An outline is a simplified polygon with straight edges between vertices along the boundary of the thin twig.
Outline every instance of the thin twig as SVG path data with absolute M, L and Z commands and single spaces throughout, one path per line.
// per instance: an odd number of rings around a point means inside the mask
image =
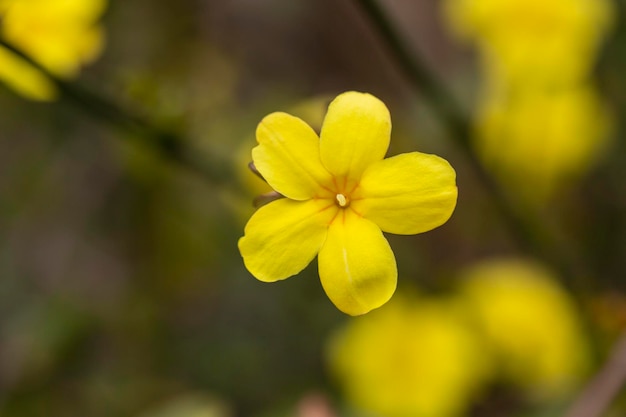
M 495 208 L 501 218 L 509 228 L 511 233 L 523 250 L 537 258 L 542 259 L 560 273 L 569 285 L 575 283 L 581 286 L 581 281 L 588 273 L 585 265 L 581 265 L 580 259 L 565 252 L 566 244 L 553 233 L 548 233 L 545 226 L 538 223 L 536 219 L 524 212 L 521 205 L 515 203 L 508 194 L 504 192 L 482 165 L 471 144 L 472 131 L 470 119 L 451 94 L 428 68 L 419 55 L 410 49 L 404 39 L 395 28 L 385 11 L 377 0 L 356 0 L 372 23 L 404 74 L 415 89 L 423 96 L 440 119 L 449 136 L 465 154 L 469 164 L 491 196 Z
M 624 333 L 618 341 L 614 348 L 612 353 L 603 367 L 588 384 L 574 402 L 565 416 L 568 417 L 601 417 L 610 406 L 615 398 L 626 384 L 626 333 Z
M 102 95 L 77 84 L 66 81 L 54 75 L 45 67 L 13 45 L 0 38 L 0 45 L 18 56 L 46 76 L 57 88 L 61 92 L 62 98 L 66 99 L 80 109 L 100 121 L 130 133 L 133 138 L 139 139 L 148 146 L 154 149 L 165 158 L 198 173 L 203 177 L 213 183 L 222 183 L 231 178 L 230 169 L 224 162 L 214 158 L 209 160 L 210 155 L 203 151 L 202 156 L 198 150 L 191 149 L 188 140 L 175 133 L 160 128 L 143 118 Z
M 452 95 L 428 68 L 419 55 L 411 51 L 395 28 L 391 20 L 387 15 L 385 11 L 376 0 L 358 0 L 362 8 L 376 28 L 403 72 L 410 81 L 426 99 L 442 121 L 442 125 L 449 131 L 450 136 L 456 140 L 458 145 L 472 153 L 469 133 L 470 129 L 470 122 Z

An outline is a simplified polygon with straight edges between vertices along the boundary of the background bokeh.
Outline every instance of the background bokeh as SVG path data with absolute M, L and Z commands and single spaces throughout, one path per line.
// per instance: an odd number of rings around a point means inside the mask
M 5 85 L 0 86 L 0 417 L 61 416 L 217 417 L 240 416 L 362 417 L 561 416 L 579 396 L 583 386 L 601 368 L 626 325 L 626 136 L 621 122 L 626 114 L 626 2 L 603 2 L 603 18 L 589 11 L 585 0 L 558 0 L 554 10 L 539 0 L 527 14 L 502 10 L 519 0 L 380 1 L 396 30 L 454 96 L 471 119 L 474 151 L 501 193 L 530 220 L 526 232 L 549 246 L 529 248 L 510 228 L 464 147 L 459 146 L 422 92 L 409 81 L 358 1 L 218 0 L 109 0 L 99 21 L 104 43 L 98 58 L 89 58 L 79 74 L 55 73 L 72 84 L 101 96 L 170 136 L 192 156 L 180 162 L 155 146 L 155 135 L 142 134 L 100 109 L 61 92 L 33 100 Z M 296 277 L 274 284 L 259 283 L 246 271 L 236 246 L 257 195 L 268 190 L 247 168 L 257 122 L 277 109 L 300 116 L 318 130 L 329 100 L 348 89 L 373 93 L 387 104 L 394 120 L 390 155 L 417 150 L 441 155 L 456 169 L 459 195 L 456 211 L 445 226 L 418 236 L 388 236 L 399 266 L 399 289 L 389 305 L 355 319 L 339 312 L 324 295 L 314 263 Z M 621 390 L 606 416 L 626 414 L 626 393 Z M 552 33 L 558 33 L 557 54 L 538 52 Z M 210 175 L 187 165 L 188 160 L 208 161 Z M 568 269 L 553 261 L 553 252 L 567 254 Z M 560 19 L 572 7 L 580 13 Z M 486 10 L 470 12 L 480 2 Z

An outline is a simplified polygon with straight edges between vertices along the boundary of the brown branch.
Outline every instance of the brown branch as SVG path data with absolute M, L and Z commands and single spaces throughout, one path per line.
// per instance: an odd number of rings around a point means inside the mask
M 601 417 L 607 410 L 617 395 L 619 394 L 626 383 L 626 333 L 624 333 L 618 341 L 606 363 L 588 384 L 571 406 L 565 417 Z

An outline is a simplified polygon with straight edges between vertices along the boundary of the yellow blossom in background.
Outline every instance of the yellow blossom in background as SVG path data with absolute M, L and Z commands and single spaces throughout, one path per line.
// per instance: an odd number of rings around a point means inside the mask
M 475 146 L 484 163 L 506 185 L 515 188 L 517 194 L 530 202 L 540 202 L 557 192 L 562 185 L 577 179 L 594 163 L 606 148 L 612 124 L 609 114 L 592 88 L 583 85 L 578 88 L 553 91 L 533 90 L 514 96 L 492 94 L 486 97 L 475 123 Z
M 462 313 L 452 301 L 446 300 L 421 298 L 398 295 L 386 307 L 351 321 L 330 341 L 328 352 L 328 364 L 346 398 L 352 406 L 373 416 L 390 417 L 451 417 L 464 415 L 480 391 L 490 373 L 489 358 L 478 337 L 467 324 Z
M 474 43 L 482 60 L 485 77 L 482 88 L 482 97 L 476 119 L 474 144 L 482 161 L 505 185 L 515 187 L 520 202 L 536 205 L 546 202 L 560 190 L 587 171 L 605 147 L 611 130 L 610 115 L 591 86 L 590 78 L 599 48 L 613 23 L 613 3 L 607 0 L 448 0 L 444 3 L 447 16 L 453 30 Z
M 319 135 L 308 125 L 300 119 L 285 113 L 273 113 L 263 119 L 256 132 L 259 145 L 252 150 L 252 159 L 257 169 L 272 188 L 285 197 L 261 207 L 246 224 L 244 236 L 239 240 L 239 248 L 247 269 L 259 280 L 269 282 L 285 279 L 300 272 L 317 256 L 321 283 L 330 300 L 342 311 L 351 315 L 363 314 L 386 303 L 396 289 L 397 271 L 394 254 L 382 232 L 408 235 L 428 231 L 446 222 L 454 210 L 457 194 L 454 169 L 444 160 L 436 156 L 413 152 L 384 159 L 390 141 L 391 121 L 388 109 L 380 100 L 369 94 L 348 91 L 340 95 L 330 104 Z
M 452 28 L 463 37 L 476 43 L 491 78 L 498 83 L 501 78 L 506 84 L 531 83 L 569 84 L 585 80 L 594 64 L 599 44 L 605 37 L 613 22 L 613 3 L 608 0 L 446 0 L 446 13 Z
M 565 393 L 576 385 L 589 369 L 590 361 L 588 345 L 575 304 L 566 291 L 562 289 L 550 272 L 536 264 L 520 260 L 486 261 L 469 269 L 463 276 L 461 292 L 468 305 L 468 313 L 475 317 L 493 354 L 502 377 L 533 395 L 544 398 Z
M 57 94 L 56 88 L 52 82 L 43 74 L 27 62 L 6 49 L 0 46 L 0 78 L 6 84 L 22 95 L 30 99 L 46 101 L 55 98 Z
M 0 5 L 0 28 L 3 39 L 27 54 L 54 74 L 64 78 L 76 77 L 83 63 L 89 63 L 100 54 L 104 39 L 103 31 L 97 23 L 106 5 L 106 0 L 4 0 Z M 45 75 L 8 50 L 0 47 L 0 79 L 20 93 L 29 98 L 39 100 L 52 100 L 56 93 L 55 87 Z

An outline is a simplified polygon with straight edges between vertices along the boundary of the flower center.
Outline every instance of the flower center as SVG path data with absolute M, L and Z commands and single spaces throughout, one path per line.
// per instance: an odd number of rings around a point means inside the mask
M 336 202 L 340 207 L 344 208 L 348 206 L 350 202 L 349 198 L 347 197 L 343 194 L 340 193 L 336 195 L 335 200 L 336 198 Z

